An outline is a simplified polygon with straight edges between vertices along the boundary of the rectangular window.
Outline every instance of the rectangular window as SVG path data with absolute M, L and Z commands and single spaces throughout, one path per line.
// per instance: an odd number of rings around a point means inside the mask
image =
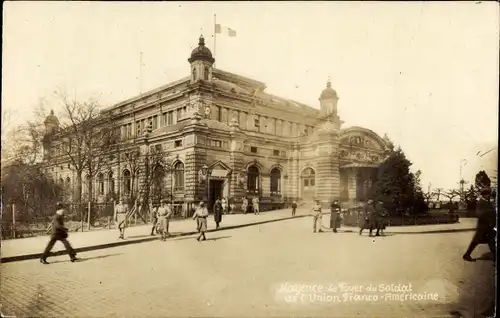
M 304 179 L 304 186 L 307 187 L 309 186 L 309 179 Z
M 257 131 L 261 130 L 259 129 L 260 127 L 260 121 L 258 117 L 254 119 L 254 125 Z
M 161 152 L 162 150 L 162 145 L 161 144 L 157 144 L 156 146 L 155 144 L 155 151 L 157 152 Z
M 182 146 L 182 140 L 176 140 L 175 143 L 175 148 L 183 147 Z
M 241 112 L 239 113 L 240 119 L 239 118 L 240 129 L 245 130 L 246 130 L 247 126 L 247 122 L 246 124 L 247 118 L 245 117 L 247 117 L 245 112 Z
M 177 121 L 181 120 L 183 116 L 182 113 L 182 108 L 178 108 L 180 109 L 177 109 Z
M 315 179 L 310 179 L 310 185 L 313 186 L 315 185 Z
M 211 144 L 212 146 L 213 147 L 222 148 L 222 141 L 218 140 L 212 140 Z
M 156 114 L 154 117 L 153 115 L 152 122 L 152 129 L 154 130 L 158 128 L 158 117 Z
M 167 113 L 167 126 L 169 126 L 173 125 L 173 111 L 171 111 Z
M 273 156 L 280 156 L 280 151 L 278 150 L 273 150 Z
M 252 153 L 257 153 L 257 147 L 251 147 L 250 150 Z
M 141 121 L 136 121 L 136 135 L 137 137 L 140 136 L 142 131 L 141 126 Z
M 161 123 L 162 128 L 164 126 L 166 126 L 167 120 L 167 113 L 163 113 L 161 119 L 162 117 Z
M 286 157 L 287 155 L 286 151 L 281 151 L 281 155 L 282 157 Z
M 132 123 L 129 123 L 127 126 L 127 136 L 129 139 L 132 138 L 133 134 L 132 133 Z

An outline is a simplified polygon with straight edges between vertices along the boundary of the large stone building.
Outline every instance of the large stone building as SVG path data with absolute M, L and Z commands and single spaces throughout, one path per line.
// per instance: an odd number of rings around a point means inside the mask
M 363 201 L 375 169 L 385 156 L 389 142 L 368 129 L 359 127 L 341 128 L 343 123 L 338 114 L 338 96 L 329 81 L 319 96 L 319 109 L 267 93 L 265 83 L 213 68 L 214 59 L 201 36 L 198 45 L 188 58 L 189 76 L 115 105 L 102 111 L 102 116 L 111 116 L 115 125 L 120 128 L 119 155 L 93 179 L 95 194 L 99 200 L 105 200 L 112 193 L 122 197 L 130 195 L 134 188 L 140 187 L 140 171 L 134 186 L 132 168 L 123 157 L 138 146 L 143 156 L 152 149 L 161 152 L 169 163 L 163 184 L 177 202 L 184 202 L 185 207 L 209 197 L 233 197 L 239 206 L 243 197 L 259 196 L 262 203 L 278 205 L 287 200 L 311 201 L 316 198 L 325 204 L 336 198 L 344 201 Z M 45 144 L 47 169 L 56 179 L 74 188 L 75 176 L 60 150 L 57 118 L 52 114 L 46 120 L 48 138 Z M 150 134 L 144 134 L 149 122 L 152 130 Z

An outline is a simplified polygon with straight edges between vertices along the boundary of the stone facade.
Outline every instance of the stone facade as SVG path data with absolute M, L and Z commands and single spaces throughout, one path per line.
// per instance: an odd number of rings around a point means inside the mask
M 131 194 L 131 187 L 141 188 L 144 172 L 123 158 L 124 154 L 139 146 L 139 161 L 143 160 L 149 146 L 160 151 L 169 165 L 164 183 L 176 202 L 191 204 L 218 196 L 233 197 L 238 204 L 245 197 L 259 196 L 264 204 L 278 204 L 293 200 L 319 200 L 326 205 L 334 199 L 357 201 L 365 199 L 357 193 L 367 179 L 360 179 L 360 171 L 377 167 L 384 158 L 388 143 L 371 130 L 359 127 L 341 128 L 343 122 L 339 119 L 337 104 L 339 98 L 329 82 L 321 94 L 319 110 L 294 101 L 268 94 L 264 83 L 213 68 L 214 59 L 201 37 L 199 44 L 189 59 L 190 76 L 123 102 L 102 111 L 102 115 L 111 116 L 122 137 L 115 148 L 115 159 L 93 181 L 98 200 L 106 200 L 108 192 L 123 197 Z M 74 186 L 75 176 L 66 160 L 58 150 L 61 135 L 53 131 L 57 120 L 52 113 L 47 120 L 47 136 L 44 143 L 46 155 L 45 167 L 55 178 Z M 153 128 L 146 141 L 143 135 L 148 123 Z M 210 174 L 204 176 L 204 166 Z M 341 198 L 341 188 L 346 194 Z

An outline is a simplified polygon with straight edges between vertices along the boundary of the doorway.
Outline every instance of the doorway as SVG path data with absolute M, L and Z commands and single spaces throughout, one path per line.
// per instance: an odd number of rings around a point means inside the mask
M 218 198 L 222 199 L 223 194 L 223 190 L 224 180 L 210 180 L 210 194 L 209 198 L 208 207 L 210 213 L 213 212 L 213 206 L 215 202 L 216 199 Z

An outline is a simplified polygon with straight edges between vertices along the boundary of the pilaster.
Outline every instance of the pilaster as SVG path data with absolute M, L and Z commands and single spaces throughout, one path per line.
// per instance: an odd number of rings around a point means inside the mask
M 230 124 L 231 129 L 230 136 L 230 166 L 232 170 L 230 182 L 229 195 L 231 197 L 235 200 L 235 204 L 238 209 L 241 204 L 242 199 L 245 195 L 245 176 L 246 172 L 243 171 L 244 167 L 243 142 L 244 137 L 244 133 L 239 129 L 239 125 L 236 119 L 234 117 Z
M 347 188 L 348 186 L 348 198 L 349 202 L 352 202 L 356 200 L 356 187 L 357 179 L 356 175 L 357 171 L 353 168 L 350 168 L 347 173 L 348 177 Z

